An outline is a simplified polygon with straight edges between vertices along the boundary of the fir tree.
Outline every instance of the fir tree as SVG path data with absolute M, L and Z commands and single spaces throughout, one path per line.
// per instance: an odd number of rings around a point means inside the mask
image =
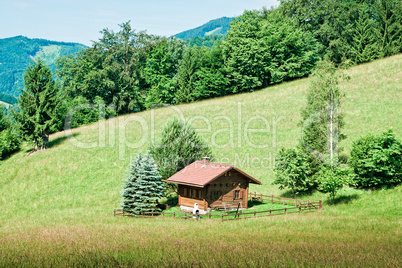
M 201 159 L 206 156 L 213 158 L 211 151 L 208 145 L 187 122 L 183 122 L 175 118 L 166 124 L 162 131 L 159 144 L 154 144 L 150 150 L 156 161 L 160 172 L 163 179 L 166 179 L 193 162 Z M 169 187 L 173 187 L 172 184 L 169 184 Z
M 374 29 L 374 21 L 370 19 L 368 12 L 369 6 L 363 5 L 359 11 L 359 19 L 355 21 L 355 25 L 352 31 L 353 33 L 349 51 L 351 60 L 356 64 L 360 63 L 369 62 L 379 57 L 379 53 L 378 49 L 379 45 L 373 29 Z
M 17 122 L 17 129 L 20 134 L 25 140 L 33 142 L 35 145 L 35 150 L 40 148 L 45 150 L 50 129 L 56 122 L 55 110 L 58 104 L 58 97 L 55 83 L 52 77 L 52 73 L 50 69 L 43 61 L 39 59 L 28 67 L 24 75 L 24 79 L 25 89 L 20 89 L 22 93 L 18 99 L 19 105 L 21 111 L 20 113 L 12 112 Z
M 132 213 L 134 215 L 139 215 L 143 212 L 152 211 L 159 211 L 161 210 L 157 207 L 158 201 L 164 194 L 164 188 L 160 179 L 160 176 L 154 160 L 151 154 L 148 151 L 144 156 L 140 152 L 130 164 L 127 176 L 123 186 L 121 207 L 123 211 Z

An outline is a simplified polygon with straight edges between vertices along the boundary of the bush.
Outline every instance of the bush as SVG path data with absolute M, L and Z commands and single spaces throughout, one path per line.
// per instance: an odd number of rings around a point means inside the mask
M 303 150 L 293 149 L 289 149 L 281 148 L 276 159 L 275 164 L 275 169 L 276 177 L 273 184 L 279 184 L 280 189 L 288 188 L 292 190 L 293 194 L 297 194 L 301 192 L 305 192 L 313 190 L 317 185 L 316 178 L 312 176 L 314 172 L 313 166 L 310 158 Z
M 353 186 L 355 182 L 355 178 L 356 176 L 351 169 L 345 166 L 339 166 L 333 170 L 328 166 L 323 166 L 314 176 L 319 183 L 318 189 L 328 194 L 334 203 L 334 198 L 340 189 L 345 186 Z
M 377 136 L 370 134 L 362 137 L 353 144 L 349 161 L 350 166 L 359 177 L 357 184 L 361 187 L 375 187 L 396 185 L 402 182 L 402 142 L 398 140 L 392 130 L 389 130 Z
M 4 159 L 4 158 L 20 149 L 21 141 L 17 135 L 11 129 L 7 129 L 5 130 L 0 132 L 0 160 Z

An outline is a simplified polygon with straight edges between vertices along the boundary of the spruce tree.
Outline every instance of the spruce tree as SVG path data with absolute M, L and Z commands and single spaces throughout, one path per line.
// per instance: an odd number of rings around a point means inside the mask
M 379 52 L 377 38 L 374 32 L 374 24 L 373 20 L 369 17 L 369 8 L 367 5 L 363 5 L 359 11 L 359 18 L 355 21 L 354 26 L 352 30 L 352 38 L 349 45 L 348 53 L 350 54 L 350 58 L 355 64 L 367 62 L 371 61 L 379 57 Z
M 19 105 L 21 111 L 20 113 L 14 112 L 13 113 L 17 123 L 17 129 L 24 140 L 33 142 L 35 146 L 35 150 L 41 149 L 45 149 L 48 139 L 50 129 L 56 122 L 55 110 L 58 104 L 58 97 L 55 83 L 52 77 L 52 73 L 49 67 L 40 59 L 35 62 L 32 62 L 25 72 L 24 75 L 24 79 L 25 89 L 20 89 L 22 93 L 18 99 Z
M 134 158 L 129 167 L 127 176 L 123 186 L 121 207 L 123 211 L 132 213 L 134 215 L 139 215 L 143 212 L 155 211 L 159 211 L 161 210 L 157 207 L 158 201 L 164 194 L 164 188 L 160 179 L 161 178 L 152 155 L 148 151 L 144 156 L 140 153 Z

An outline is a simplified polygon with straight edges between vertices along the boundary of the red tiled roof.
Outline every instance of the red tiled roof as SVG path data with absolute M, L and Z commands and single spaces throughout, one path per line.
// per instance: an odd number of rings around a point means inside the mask
M 203 187 L 223 174 L 233 169 L 239 172 L 249 179 L 251 183 L 260 184 L 262 183 L 260 182 L 241 170 L 231 165 L 227 165 L 216 163 L 208 162 L 205 166 L 202 161 L 195 161 L 178 172 L 166 180 L 165 182 L 187 185 L 192 186 Z

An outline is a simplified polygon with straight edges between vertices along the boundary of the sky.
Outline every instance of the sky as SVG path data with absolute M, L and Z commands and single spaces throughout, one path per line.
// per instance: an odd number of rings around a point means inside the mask
M 100 31 L 105 28 L 118 31 L 121 23 L 131 21 L 131 26 L 138 31 L 145 30 L 149 33 L 168 37 L 183 31 L 195 28 L 213 19 L 224 17 L 234 17 L 242 14 L 244 10 L 260 9 L 266 7 L 277 6 L 280 2 L 276 0 L 166 0 L 144 0 L 140 1 L 134 0 L 64 0 L 0 0 L 0 38 L 6 38 L 21 35 L 31 38 L 41 38 L 54 41 L 73 42 L 79 43 L 89 46 L 101 37 Z

